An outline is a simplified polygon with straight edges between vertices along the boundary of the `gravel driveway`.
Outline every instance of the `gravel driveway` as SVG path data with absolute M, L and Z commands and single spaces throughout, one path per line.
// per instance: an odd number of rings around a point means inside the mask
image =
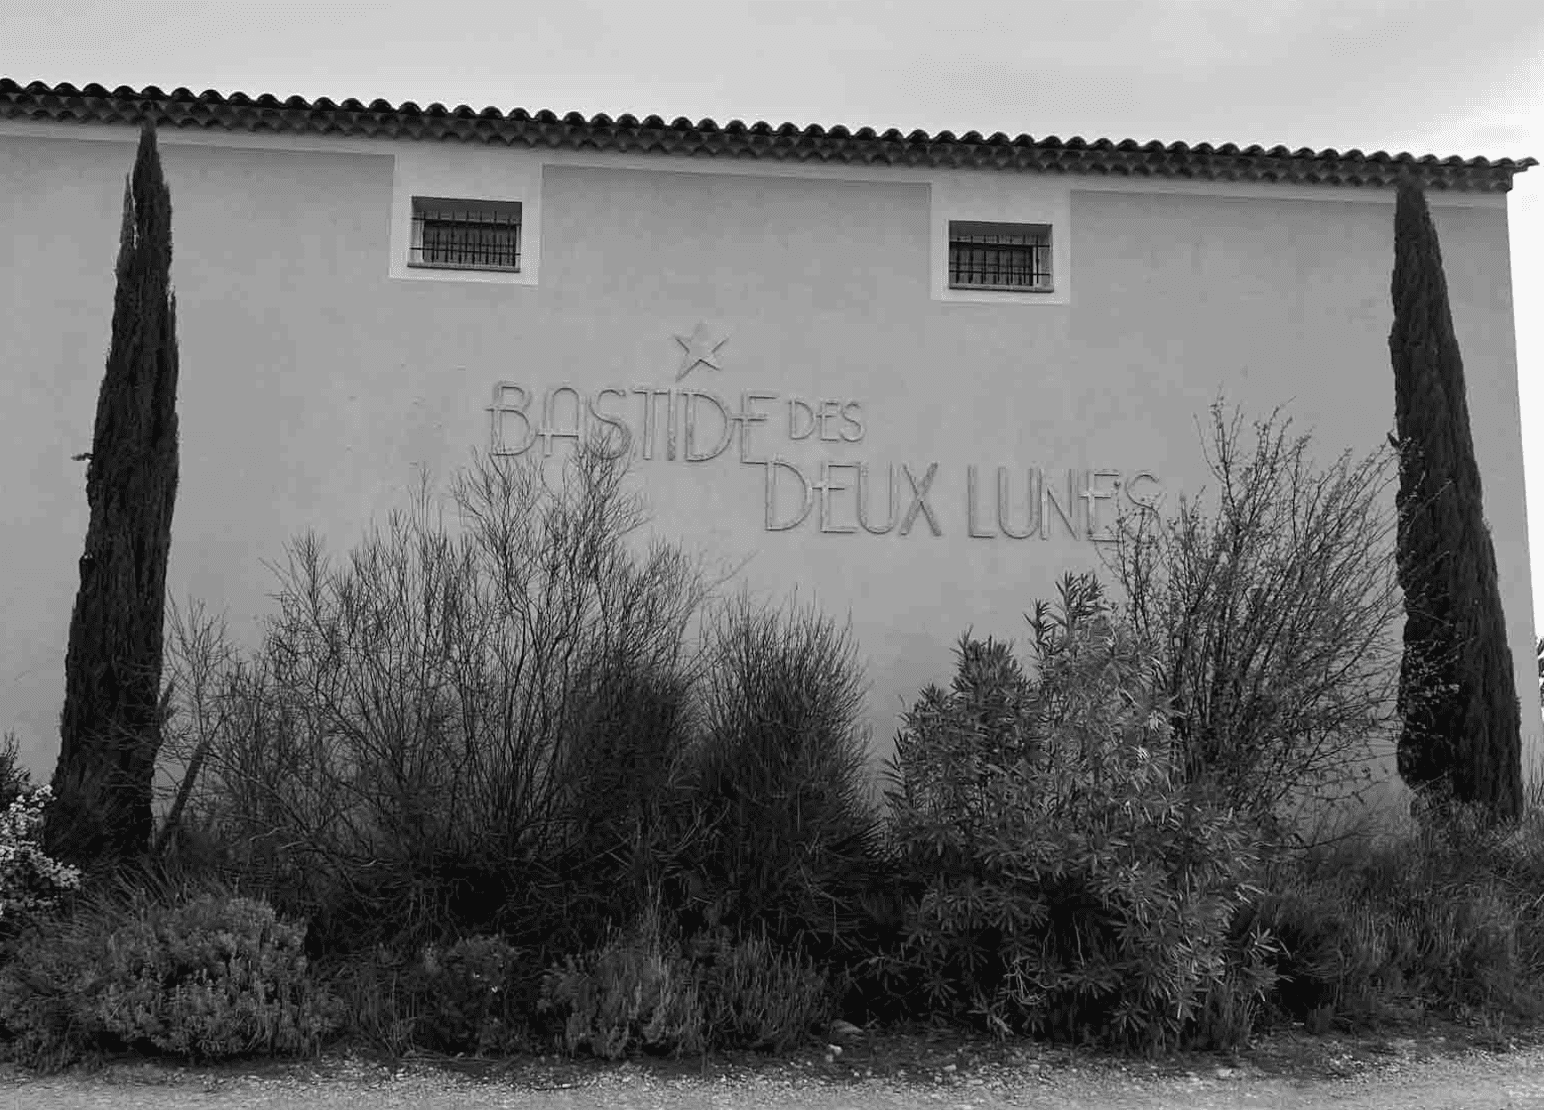
M 265 1067 L 260 1070 L 168 1068 L 145 1064 L 113 1066 L 97 1073 L 33 1078 L 12 1070 L 0 1074 L 0 1106 L 28 1110 L 227 1108 L 238 1110 L 302 1107 L 398 1110 L 453 1110 L 501 1107 L 589 1110 L 721 1110 L 740 1107 L 762 1110 L 882 1110 L 923 1107 L 977 1110 L 1011 1107 L 1101 1110 L 1218 1110 L 1241 1107 L 1423 1110 L 1427 1108 L 1544 1108 L 1544 1045 L 1505 1053 L 1471 1052 L 1457 1057 L 1391 1060 L 1333 1079 L 1272 1076 L 1248 1068 L 1214 1068 L 1186 1074 L 1142 1074 L 1139 1066 L 1100 1064 L 952 1070 L 916 1081 L 891 1077 L 838 1081 L 792 1066 L 763 1068 L 737 1075 L 669 1076 L 636 1064 L 592 1069 L 581 1075 L 544 1074 L 533 1066 L 520 1073 L 474 1076 L 432 1067 L 392 1068 L 356 1060 Z

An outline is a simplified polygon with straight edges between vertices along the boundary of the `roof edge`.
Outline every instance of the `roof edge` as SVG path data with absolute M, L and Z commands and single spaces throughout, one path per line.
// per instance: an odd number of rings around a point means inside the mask
M 666 121 L 658 116 L 557 114 L 551 111 L 501 110 L 404 103 L 287 99 L 174 89 L 57 85 L 0 78 L 0 119 L 64 122 L 139 124 L 150 118 L 158 127 L 463 142 L 499 145 L 846 164 L 1069 173 L 1091 175 L 1386 187 L 1412 178 L 1425 188 L 1474 192 L 1508 192 L 1515 174 L 1539 163 L 1533 158 L 1491 160 L 1299 148 L 1148 142 L 1121 140 L 993 135 L 888 131 L 734 121 L 721 126 L 711 119 Z

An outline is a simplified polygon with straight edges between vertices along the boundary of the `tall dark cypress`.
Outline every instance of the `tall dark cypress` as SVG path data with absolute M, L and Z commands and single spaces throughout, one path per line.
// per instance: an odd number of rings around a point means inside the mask
M 1389 341 L 1395 380 L 1396 424 L 1400 454 L 1398 572 L 1407 611 L 1398 698 L 1402 724 L 1397 763 L 1401 778 L 1416 791 L 1484 805 L 1495 818 L 1511 818 L 1521 810 L 1520 709 L 1498 586 L 1494 547 L 1482 513 L 1481 479 L 1475 459 L 1462 362 L 1454 333 L 1437 235 L 1422 190 L 1408 182 L 1398 189 L 1395 219 L 1395 262 L 1392 280 L 1394 322 Z
M 71 862 L 90 863 L 143 853 L 150 839 L 154 766 L 161 739 L 160 693 L 166 570 L 178 473 L 176 397 L 178 374 L 174 295 L 170 287 L 171 207 L 152 124 L 147 121 L 141 132 L 136 159 L 126 186 L 110 346 L 98 399 L 86 481 L 89 521 L 79 568 L 80 583 L 70 625 L 60 751 L 44 835 L 51 855 Z

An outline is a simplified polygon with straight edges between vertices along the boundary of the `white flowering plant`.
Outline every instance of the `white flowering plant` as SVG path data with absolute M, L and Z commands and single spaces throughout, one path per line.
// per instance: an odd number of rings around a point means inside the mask
M 10 923 L 24 915 L 51 907 L 62 893 L 79 888 L 81 877 L 78 869 L 54 860 L 45 854 L 39 841 L 43 823 L 43 811 L 51 797 L 51 788 L 46 784 L 20 792 L 0 817 L 0 923 Z

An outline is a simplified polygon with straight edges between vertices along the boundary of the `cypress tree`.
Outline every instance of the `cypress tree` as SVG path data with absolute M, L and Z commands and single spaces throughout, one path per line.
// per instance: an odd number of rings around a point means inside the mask
M 98 398 L 86 482 L 89 519 L 69 635 L 60 751 L 45 832 L 50 854 L 79 864 L 130 856 L 145 851 L 152 828 L 152 788 L 162 722 L 160 693 L 165 582 L 178 471 L 176 396 L 178 373 L 174 295 L 170 288 L 171 207 L 151 122 L 141 132 L 136 159 L 126 185 L 110 345 Z
M 1403 781 L 1438 804 L 1446 800 L 1482 804 L 1494 818 L 1514 818 L 1521 810 L 1520 709 L 1500 598 L 1493 544 L 1483 518 L 1481 480 L 1474 453 L 1462 362 L 1454 333 L 1437 235 L 1422 190 L 1407 182 L 1398 189 L 1395 219 L 1395 262 L 1392 280 L 1394 322 L 1389 341 L 1394 373 L 1397 441 L 1400 453 L 1397 564 L 1407 612 L 1398 696 L 1402 726 L 1396 762 Z

